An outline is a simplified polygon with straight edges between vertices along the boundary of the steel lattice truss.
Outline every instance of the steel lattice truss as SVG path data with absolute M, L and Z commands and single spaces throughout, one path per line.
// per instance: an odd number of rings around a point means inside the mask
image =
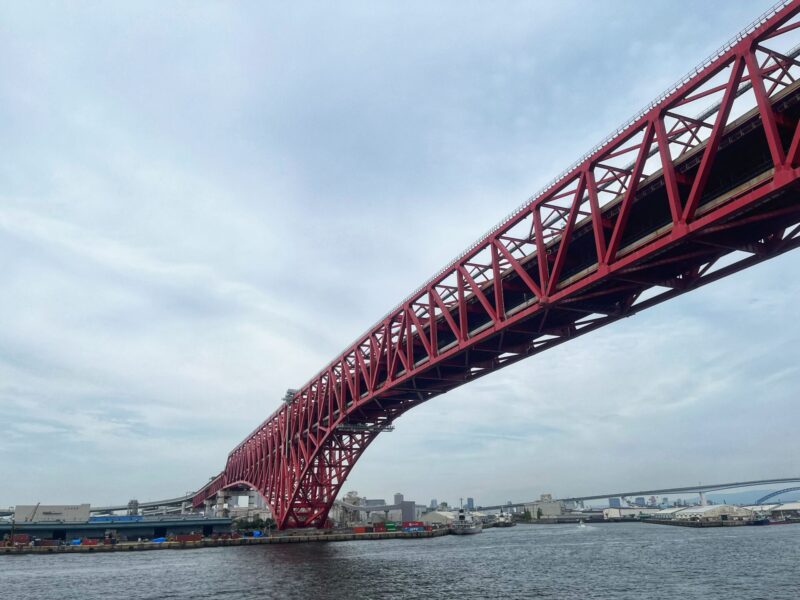
M 405 411 L 435 396 L 560 343 L 779 254 L 800 245 L 800 205 L 798 193 L 800 154 L 800 0 L 776 6 L 703 64 L 405 300 L 299 390 L 291 402 L 282 406 L 231 452 L 224 471 L 194 496 L 196 507 L 222 489 L 244 484 L 259 490 L 272 507 L 279 527 L 324 526 L 329 509 L 349 472 L 370 442 Z

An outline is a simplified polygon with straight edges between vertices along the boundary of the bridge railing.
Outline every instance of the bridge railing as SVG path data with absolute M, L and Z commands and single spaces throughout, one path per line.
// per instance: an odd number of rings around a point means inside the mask
M 587 282 L 600 282 L 644 254 L 686 235 L 697 209 L 719 142 L 724 137 L 730 114 L 747 63 L 748 79 L 765 76 L 764 68 L 751 64 L 755 57 L 754 43 L 795 28 L 796 23 L 782 27 L 800 8 L 800 0 L 780 1 L 582 157 L 407 298 L 303 386 L 292 402 L 281 406 L 230 453 L 226 472 L 230 479 L 267 476 L 273 479 L 269 487 L 284 510 L 294 500 L 299 480 L 307 476 L 317 494 L 301 508 L 313 510 L 335 491 L 312 481 L 318 449 L 335 437 L 336 427 L 351 406 L 369 402 L 377 392 L 388 396 L 422 370 L 500 330 L 511 320 L 529 319 L 536 311 L 556 304 Z M 699 172 L 685 205 L 678 191 L 666 192 L 673 220 L 654 232 L 651 240 L 635 237 L 637 255 L 629 254 L 617 261 L 629 212 L 637 199 L 637 186 L 666 176 L 659 166 L 666 164 L 674 171 L 676 163 Z M 561 277 L 575 223 L 587 223 L 594 218 L 597 263 L 578 262 L 568 279 Z M 723 97 L 713 126 L 691 118 L 697 113 L 671 115 L 701 98 L 708 103 L 716 95 Z M 533 293 L 517 293 L 509 310 L 503 302 L 502 276 L 518 277 Z M 771 91 L 756 90 L 762 104 L 746 117 L 751 123 L 770 112 Z M 616 209 L 609 246 L 605 247 L 602 218 Z M 436 394 L 453 386 L 445 380 L 441 388 L 417 392 L 419 402 L 426 400 L 422 394 Z M 440 345 L 432 336 L 440 322 L 448 338 Z M 466 304 L 470 301 L 482 313 L 470 323 Z M 628 169 L 613 163 L 630 157 L 634 153 L 636 167 Z M 709 127 L 714 137 L 700 139 L 692 128 Z M 677 158 L 669 153 L 672 141 L 687 147 Z M 655 138 L 660 155 L 645 169 Z M 531 231 L 516 237 L 513 228 L 531 222 Z M 534 348 L 532 341 L 527 349 L 512 348 L 516 360 Z M 247 470 L 266 463 L 269 456 L 270 469 L 248 474 Z M 707 83 L 720 74 L 730 74 L 723 85 Z M 553 214 L 564 222 L 563 230 L 547 222 Z M 676 126 L 665 132 L 664 122 L 668 111 Z M 752 186 L 767 180 L 772 164 L 757 172 L 765 175 Z M 700 157 L 699 146 L 713 138 L 705 155 Z M 325 435 L 302 436 L 314 426 Z M 575 321 L 584 332 L 595 324 Z M 694 137 L 690 144 L 679 141 L 683 134 Z M 613 180 L 618 184 L 608 191 L 601 186 Z M 347 472 L 335 472 L 335 481 L 342 481 Z M 302 451 L 291 454 L 295 438 Z M 634 242 L 624 241 L 623 249 L 628 253 Z M 483 294 L 492 286 L 494 299 Z M 450 315 L 457 309 L 459 323 Z M 214 492 L 214 482 L 203 491 Z M 289 463 L 292 469 L 287 478 L 285 468 Z M 604 192 L 602 204 L 595 196 Z M 473 376 L 467 371 L 461 382 Z M 688 158 L 697 161 L 687 167 Z M 623 172 L 625 180 L 613 174 Z M 581 203 L 593 203 L 587 210 Z
M 459 264 L 473 255 L 489 242 L 497 232 L 512 226 L 516 220 L 533 205 L 541 200 L 545 200 L 548 192 L 553 193 L 554 188 L 574 176 L 577 168 L 594 157 L 613 142 L 622 140 L 645 118 L 648 113 L 672 97 L 681 89 L 698 80 L 707 72 L 711 72 L 730 57 L 731 49 L 739 42 L 747 37 L 787 7 L 793 4 L 797 0 L 781 0 L 768 9 L 677 81 L 583 155 L 568 168 L 528 199 L 504 219 L 489 230 L 447 265 L 388 312 L 369 329 L 367 335 L 420 296 L 431 286 L 435 285 L 456 269 Z M 341 359 L 365 343 L 363 333 L 339 356 L 317 373 L 303 386 L 295 399 L 316 380 L 323 378 L 328 370 L 334 370 Z M 266 430 L 267 424 L 278 419 L 280 414 L 285 413 L 288 405 L 282 405 L 257 427 L 233 450 L 229 456 L 233 455 L 248 440 Z
M 657 98 L 646 105 L 576 160 L 527 199 L 481 236 L 465 250 L 453 258 L 447 265 L 427 280 L 381 317 L 375 324 L 379 324 L 409 301 L 420 294 L 461 260 L 483 244 L 487 238 L 502 228 L 515 217 L 527 209 L 529 205 L 555 186 L 571 173 L 574 169 L 615 139 L 637 121 L 692 79 L 696 75 L 708 68 L 730 50 L 737 43 L 746 37 L 782 9 L 791 4 L 793 0 L 780 0 L 763 13 L 698 64 L 661 93 Z M 356 338 L 351 345 L 358 343 L 360 338 Z

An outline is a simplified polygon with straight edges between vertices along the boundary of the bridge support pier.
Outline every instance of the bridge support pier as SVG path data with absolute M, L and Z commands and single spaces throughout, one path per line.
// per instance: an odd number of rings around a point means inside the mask
M 230 495 L 224 491 L 219 491 L 216 496 L 216 501 L 215 512 L 216 516 L 228 516 L 228 510 Z

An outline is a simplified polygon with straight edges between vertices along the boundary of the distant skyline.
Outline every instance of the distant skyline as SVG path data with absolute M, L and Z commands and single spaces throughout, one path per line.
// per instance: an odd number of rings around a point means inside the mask
M 771 5 L 772 1 L 668 1 L 565 2 L 317 3 L 8 3 L 0 7 L 0 59 L 5 77 L 0 92 L 0 254 L 8 258 L 0 272 L 0 505 L 88 502 L 98 505 L 171 497 L 197 488 L 222 469 L 228 452 L 277 407 L 286 389 L 299 387 L 372 323 L 539 188 Z M 800 475 L 798 319 L 800 252 L 781 256 L 461 387 L 405 414 L 365 452 L 342 490 L 380 499 L 399 491 L 418 502 L 473 496 L 482 505 L 612 490 Z

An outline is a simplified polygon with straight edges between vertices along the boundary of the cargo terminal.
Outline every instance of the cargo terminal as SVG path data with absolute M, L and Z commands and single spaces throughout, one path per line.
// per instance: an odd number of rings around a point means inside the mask
M 205 537 L 229 533 L 231 529 L 231 518 L 188 515 L 159 516 L 123 515 L 91 516 L 91 508 L 90 504 L 64 505 L 38 505 L 20 505 L 15 507 L 13 518 L 7 521 L 0 520 L 0 539 L 13 536 L 18 540 L 23 538 L 64 541 L 76 539 L 103 539 L 111 537 L 120 541 L 143 539 L 151 539 L 188 534 L 201 534 Z

